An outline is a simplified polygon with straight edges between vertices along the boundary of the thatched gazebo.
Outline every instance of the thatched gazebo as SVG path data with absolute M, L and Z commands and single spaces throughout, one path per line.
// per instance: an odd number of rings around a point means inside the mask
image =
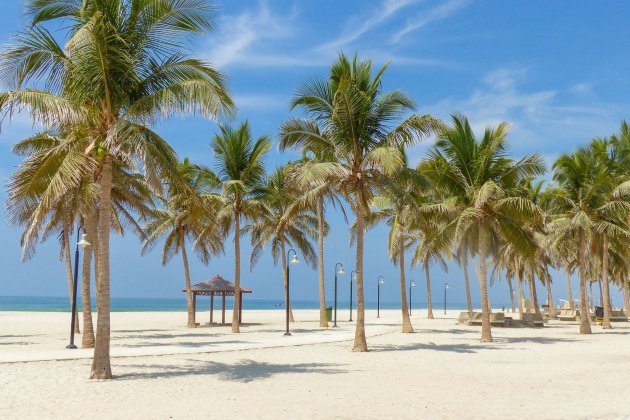
M 210 296 L 210 326 L 213 322 L 214 296 L 222 296 L 222 324 L 225 324 L 225 306 L 226 296 L 235 296 L 235 284 L 226 280 L 217 274 L 214 278 L 191 286 L 191 290 L 193 297 L 193 311 L 196 311 L 196 301 L 197 295 L 206 296 Z M 241 286 L 240 290 L 241 292 L 238 297 L 239 301 L 239 323 L 242 323 L 242 297 L 243 293 L 252 293 L 251 289 Z M 186 288 L 181 290 L 186 293 Z

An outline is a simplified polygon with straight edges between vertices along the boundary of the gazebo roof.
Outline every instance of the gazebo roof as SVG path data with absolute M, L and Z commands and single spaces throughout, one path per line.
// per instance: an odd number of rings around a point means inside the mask
M 224 279 L 219 275 L 217 275 L 209 280 L 204 281 L 191 286 L 191 291 L 193 294 L 204 295 L 224 295 L 229 296 L 234 295 L 235 289 L 234 283 Z M 241 286 L 241 293 L 252 293 L 251 289 Z M 185 288 L 181 291 L 186 292 Z

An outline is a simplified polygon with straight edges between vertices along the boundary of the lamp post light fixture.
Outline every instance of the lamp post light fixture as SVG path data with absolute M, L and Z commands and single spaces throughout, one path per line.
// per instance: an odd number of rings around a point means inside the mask
M 447 289 L 449 289 L 450 288 L 448 283 L 445 283 L 444 290 L 444 313 L 446 316 L 446 303 Z
M 409 316 L 413 315 L 412 314 L 412 287 L 415 287 L 416 285 L 415 280 L 411 279 L 410 281 L 409 292 Z
M 356 271 L 352 270 L 354 271 L 351 271 L 350 282 L 350 313 L 349 322 L 351 322 L 353 321 L 352 316 L 352 308 L 353 288 L 353 280 L 356 281 Z
M 287 273 L 287 283 L 285 301 L 286 299 L 286 330 L 284 334 L 286 336 L 292 336 L 289 330 L 290 296 L 290 267 L 288 263 L 286 267 Z M 293 257 L 290 262 L 291 264 L 296 265 L 300 263 L 297 257 L 296 250 L 290 249 L 287 253 L 287 259 L 293 251 Z
M 344 275 L 345 271 L 342 263 L 336 263 L 335 268 L 335 275 L 334 296 L 334 321 L 333 328 L 337 328 L 337 289 L 338 291 L 337 284 L 337 275 Z M 337 270 L 337 266 L 340 266 L 339 270 Z
M 91 245 L 87 239 L 87 234 L 84 233 L 82 234 L 79 241 L 79 236 L 82 229 L 85 230 L 81 225 L 77 231 L 77 242 L 75 251 L 74 274 L 73 294 L 72 305 L 71 331 L 70 334 L 70 342 L 68 346 L 65 347 L 68 349 L 77 349 L 77 347 L 74 343 L 74 334 L 76 318 L 77 314 L 76 313 L 77 296 L 78 284 L 78 271 L 79 249 L 80 246 L 83 249 Z
M 380 318 L 380 285 L 383 284 L 384 284 L 384 280 L 383 276 L 379 276 L 378 278 L 377 287 L 377 318 Z

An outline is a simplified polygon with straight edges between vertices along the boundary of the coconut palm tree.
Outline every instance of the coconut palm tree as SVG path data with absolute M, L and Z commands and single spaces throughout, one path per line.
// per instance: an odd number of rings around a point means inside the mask
M 282 259 L 283 281 L 286 297 L 287 279 L 287 247 L 295 247 L 309 264 L 314 268 L 316 264 L 316 253 L 309 239 L 317 235 L 318 218 L 301 205 L 299 191 L 290 176 L 291 166 L 285 165 L 278 168 L 268 176 L 263 194 L 260 199 L 262 205 L 256 219 L 244 228 L 244 232 L 249 232 L 252 244 L 252 251 L 250 259 L 250 270 L 258 262 L 264 251 L 266 246 L 270 244 L 271 254 L 275 264 Z M 295 322 L 290 302 L 285 302 L 289 310 L 290 321 Z M 328 225 L 324 224 L 324 234 L 328 233 Z
M 215 171 L 207 173 L 208 179 L 212 179 L 216 192 L 205 194 L 205 198 L 217 204 L 218 208 L 217 219 L 228 229 L 233 227 L 234 233 L 235 270 L 234 278 L 235 292 L 232 321 L 232 333 L 239 333 L 239 307 L 241 259 L 240 244 L 240 239 L 242 231 L 241 222 L 256 221 L 263 210 L 259 200 L 264 194 L 265 181 L 266 177 L 265 173 L 264 160 L 271 146 L 271 139 L 266 135 L 253 140 L 248 122 L 244 121 L 238 128 L 227 126 L 221 126 L 219 133 L 214 136 L 212 147 L 214 154 L 214 161 Z M 211 227 L 202 231 L 196 243 L 207 241 L 215 233 L 215 228 Z
M 359 61 L 356 55 L 353 60 L 340 53 L 339 59 L 332 65 L 328 79 L 319 80 L 303 85 L 292 102 L 292 108 L 299 107 L 312 119 L 313 124 L 305 124 L 302 132 L 283 138 L 280 146 L 301 148 L 305 145 L 314 144 L 335 156 L 335 160 L 330 162 L 312 162 L 307 171 L 307 178 L 315 182 L 321 183 L 333 180 L 348 199 L 356 218 L 356 267 L 357 321 L 353 351 L 368 351 L 365 335 L 364 315 L 363 262 L 365 218 L 376 187 L 383 177 L 394 173 L 402 167 L 404 160 L 399 150 L 400 145 L 410 144 L 431 133 L 441 125 L 433 117 L 413 115 L 400 122 L 402 117 L 414 107 L 413 101 L 400 91 L 382 92 L 382 77 L 388 66 L 384 66 L 374 75 L 371 60 Z M 321 129 L 317 131 L 309 128 L 318 125 Z
M 147 180 L 158 193 L 161 188 L 161 179 L 176 174 L 176 156 L 166 142 L 149 128 L 150 124 L 178 113 L 196 113 L 211 117 L 231 112 L 233 106 L 220 73 L 205 62 L 187 57 L 182 51 L 190 36 L 211 30 L 213 9 L 208 2 L 197 0 L 101 0 L 65 3 L 61 8 L 58 2 L 27 1 L 27 10 L 32 20 L 31 28 L 19 37 L 16 45 L 7 49 L 2 56 L 1 81 L 11 86 L 10 90 L 0 93 L 0 112 L 28 107 L 33 120 L 47 128 L 80 123 L 88 124 L 90 145 L 85 152 L 94 154 L 99 166 L 100 195 L 98 208 L 97 287 L 98 318 L 95 350 L 91 378 L 110 379 L 112 375 L 109 354 L 110 326 L 109 310 L 110 284 L 109 237 L 112 226 L 111 204 L 113 183 L 113 169 L 117 162 L 133 163 L 142 169 Z M 44 89 L 28 88 L 30 83 L 42 80 Z M 57 43 L 57 39 L 68 40 L 63 47 Z M 59 36 L 53 36 L 50 30 L 60 30 Z
M 192 163 L 188 159 L 184 159 L 178 166 L 178 171 L 185 182 L 171 184 L 168 191 L 169 197 L 161 200 L 165 203 L 162 208 L 158 208 L 151 211 L 145 226 L 146 238 L 142 248 L 143 255 L 154 247 L 160 238 L 164 238 L 162 250 L 162 264 L 166 265 L 174 255 L 181 254 L 184 270 L 187 299 L 188 318 L 187 327 L 192 328 L 196 327 L 188 259 L 186 242 L 193 243 L 199 236 L 201 231 L 205 229 L 207 240 L 197 242 L 194 247 L 195 252 L 204 264 L 208 263 L 210 256 L 223 252 L 223 235 L 215 220 L 216 211 L 211 202 L 204 202 L 201 196 L 207 184 L 203 180 L 203 174 L 208 170 Z M 210 232 L 214 232 L 214 238 L 209 237 Z
M 454 218 L 439 232 L 440 241 L 457 245 L 469 241 L 478 257 L 478 273 L 482 304 L 482 341 L 492 341 L 490 322 L 490 308 L 487 290 L 487 257 L 496 253 L 500 244 L 504 242 L 512 243 L 521 252 L 528 252 L 530 241 L 523 223 L 525 219 L 540 218 L 539 208 L 520 192 L 517 187 L 519 179 L 541 175 L 545 167 L 537 153 L 515 161 L 507 157 L 507 124 L 502 123 L 495 128 L 486 128 L 482 139 L 478 140 L 465 117 L 454 115 L 452 126 L 442 130 L 435 145 L 423 165 L 424 172 L 442 191 L 448 191 L 449 199 L 446 203 L 457 210 Z

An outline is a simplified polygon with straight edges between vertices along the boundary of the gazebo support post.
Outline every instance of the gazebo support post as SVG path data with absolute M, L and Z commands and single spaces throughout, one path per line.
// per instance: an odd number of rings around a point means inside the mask
M 213 324 L 213 309 L 214 301 L 213 303 L 214 298 L 214 294 L 211 294 L 210 297 L 210 326 L 214 325 Z
M 225 306 L 226 296 L 224 292 L 222 295 L 222 324 L 225 324 Z
M 242 292 L 240 293 L 239 294 L 239 324 L 243 323 L 242 322 L 242 306 L 243 296 Z
M 193 300 L 192 304 L 193 308 L 193 324 L 197 325 L 196 324 L 196 295 L 197 294 L 193 293 Z

